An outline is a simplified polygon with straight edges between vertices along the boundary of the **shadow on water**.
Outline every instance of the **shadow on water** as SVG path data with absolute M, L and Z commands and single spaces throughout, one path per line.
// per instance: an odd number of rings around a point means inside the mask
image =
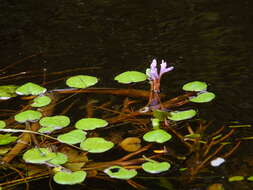
M 172 64 L 176 69 L 164 77 L 162 81 L 162 91 L 172 97 L 181 93 L 180 88 L 185 82 L 196 80 L 207 81 L 210 85 L 210 90 L 216 93 L 217 97 L 214 102 L 198 106 L 200 116 L 208 120 L 213 120 L 215 125 L 229 124 L 234 120 L 244 125 L 252 122 L 253 105 L 251 102 L 253 89 L 252 84 L 252 58 L 253 42 L 252 38 L 253 29 L 251 23 L 253 14 L 250 8 L 253 6 L 251 1 L 244 0 L 240 1 L 232 0 L 233 1 L 183 0 L 176 1 L 168 0 L 147 1 L 141 0 L 122 0 L 118 1 L 106 0 L 96 0 L 92 1 L 78 0 L 68 1 L 64 0 L 40 1 L 28 0 L 24 2 L 12 0 L 6 1 L 0 0 L 0 54 L 1 58 L 0 65 L 3 68 L 16 61 L 28 56 L 39 54 L 19 64 L 15 68 L 6 70 L 7 74 L 11 74 L 26 71 L 42 73 L 45 67 L 48 73 L 68 69 L 87 67 L 99 67 L 85 73 L 98 76 L 101 82 L 98 86 L 105 87 L 117 87 L 111 76 L 127 70 L 134 70 L 145 71 L 153 58 L 163 59 Z M 253 163 L 248 160 L 253 153 L 248 147 L 243 145 L 245 149 L 239 150 L 239 154 L 243 156 L 243 163 L 252 169 Z M 239 168 L 237 163 L 240 158 L 236 157 L 228 162 L 234 165 L 233 169 L 223 168 L 236 173 Z M 253 136 L 253 130 L 247 130 L 244 135 Z M 191 189 L 175 182 L 182 189 Z M 62 81 L 51 88 L 62 86 Z M 1 85 L 7 84 L 5 80 L 0 80 Z M 42 82 L 41 78 L 35 78 L 34 81 Z M 207 179 L 207 183 L 211 183 L 213 179 Z M 25 82 L 12 80 L 16 83 L 24 83 Z M 244 187 L 239 189 L 247 189 L 247 183 Z M 225 172 L 221 175 L 230 175 Z M 193 184 L 192 189 L 197 189 Z M 236 184 L 234 189 L 238 189 Z

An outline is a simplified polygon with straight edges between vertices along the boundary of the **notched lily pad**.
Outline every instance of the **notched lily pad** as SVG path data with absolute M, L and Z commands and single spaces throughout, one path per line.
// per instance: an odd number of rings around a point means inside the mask
M 244 176 L 231 176 L 233 177 L 229 177 L 228 180 L 229 182 L 240 181 L 244 180 Z
M 47 134 L 52 132 L 57 129 L 54 127 L 41 127 L 38 131 L 39 133 L 43 133 Z
M 117 81 L 120 83 L 129 84 L 127 83 L 138 82 L 145 81 L 147 79 L 147 75 L 141 72 L 135 71 L 128 71 L 124 72 L 118 75 L 113 79 Z
M 88 138 L 82 142 L 81 141 L 80 148 L 91 153 L 101 153 L 106 151 L 112 148 L 114 145 L 113 143 L 102 138 L 98 137 L 90 137 L 92 138 Z
M 87 133 L 81 130 L 77 129 L 78 130 L 73 130 L 69 132 L 58 136 L 57 139 L 58 140 L 61 142 L 69 144 L 76 144 L 81 142 L 85 140 L 86 136 Z
M 59 152 L 55 154 L 57 155 L 52 159 L 48 161 L 50 163 L 56 165 L 60 165 L 66 163 L 68 161 L 68 157 L 64 154 Z
M 86 75 L 76 75 L 78 76 L 73 76 L 67 79 L 66 84 L 67 86 L 75 88 L 85 88 L 95 85 L 98 81 L 99 80 L 95 77 Z
M 16 141 L 17 139 L 17 137 L 15 136 L 11 136 L 11 134 L 3 134 L 5 135 L 0 134 L 0 145 L 5 145 Z
M 150 162 L 146 162 L 142 164 L 142 166 L 143 170 L 149 173 L 153 173 L 154 174 L 163 172 L 169 170 L 171 166 L 170 163 L 166 162 L 148 161 Z
M 42 114 L 40 112 L 32 110 L 27 110 L 22 112 L 21 112 L 15 115 L 14 119 L 18 122 L 23 123 L 27 121 L 33 122 L 36 121 L 42 117 Z
M 207 84 L 204 82 L 198 81 L 194 81 L 192 82 L 186 83 L 183 87 L 182 89 L 186 91 L 205 91 L 207 88 Z
M 196 115 L 196 111 L 192 109 L 189 110 L 181 111 L 170 112 L 170 116 L 169 114 L 168 119 L 175 121 L 179 121 L 189 119 L 195 116 Z
M 75 127 L 79 129 L 86 130 L 95 130 L 93 129 L 104 127 L 108 125 L 108 122 L 102 119 L 94 118 L 83 118 L 85 119 L 80 119 L 80 120 L 76 122 Z
M 73 172 L 57 172 L 54 176 L 53 178 L 56 183 L 64 185 L 72 185 L 82 183 L 85 179 L 87 175 L 88 174 L 84 171 L 77 171 Z
M 58 116 L 54 116 L 46 117 L 42 118 L 39 122 L 40 125 L 44 127 L 54 127 L 56 129 L 60 129 L 69 125 L 70 124 L 70 120 L 69 117 L 62 115 L 56 115 Z
M 163 143 L 171 139 L 172 137 L 171 135 L 164 130 L 160 129 L 156 129 L 151 131 L 150 131 L 146 133 L 143 137 L 144 140 L 148 142 L 152 142 Z
M 129 137 L 125 138 L 119 145 L 121 146 L 121 148 L 128 152 L 134 152 L 141 148 L 141 139 L 137 137 Z
M 18 95 L 15 93 L 15 89 L 16 90 L 18 86 L 12 85 L 2 85 L 4 86 L 0 86 L 0 100 L 6 100 L 16 96 Z
M 16 93 L 19 95 L 37 95 L 45 93 L 47 90 L 46 88 L 42 87 L 41 86 L 31 82 L 28 82 L 21 86 L 16 89 Z
M 192 102 L 199 103 L 203 103 L 212 101 L 215 97 L 215 94 L 211 92 L 203 92 L 205 93 L 200 93 L 195 97 L 191 97 L 189 100 Z
M 50 104 L 51 100 L 48 96 L 38 96 L 40 97 L 35 97 L 37 98 L 33 99 L 33 103 L 30 105 L 33 107 L 42 107 L 47 105 Z
M 0 121 L 0 129 L 2 129 L 6 127 L 6 125 L 5 121 L 1 120 Z
M 137 171 L 133 169 L 129 170 L 119 166 L 112 166 L 108 168 L 103 171 L 112 178 L 114 178 L 126 180 L 130 179 L 136 176 L 137 175 Z
M 26 162 L 30 163 L 34 163 L 41 164 L 51 160 L 56 157 L 56 153 L 54 153 L 50 151 L 46 148 L 34 148 L 30 149 L 23 154 L 23 158 Z

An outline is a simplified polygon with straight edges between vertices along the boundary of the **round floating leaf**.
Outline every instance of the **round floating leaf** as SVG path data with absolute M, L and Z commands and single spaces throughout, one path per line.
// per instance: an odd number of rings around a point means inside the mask
M 47 96 L 38 96 L 40 97 L 35 97 L 37 98 L 33 99 L 33 103 L 30 105 L 33 107 L 42 107 L 48 105 L 51 101 L 51 99 Z
M 203 91 L 207 89 L 207 84 L 205 82 L 197 81 L 192 81 L 194 82 L 190 82 L 184 85 L 182 89 L 186 91 Z
M 88 138 L 82 142 L 81 141 L 80 148 L 91 153 L 101 153 L 106 151 L 112 148 L 115 145 L 112 142 L 108 141 L 105 140 L 105 139 L 98 137 L 90 137 L 92 138 Z
M 68 160 L 68 158 L 65 154 L 61 153 L 56 153 L 56 157 L 55 157 L 52 159 L 48 161 L 50 163 L 56 165 L 60 165 L 66 163 Z
M 37 131 L 40 133 L 50 133 L 54 131 L 55 130 L 57 129 L 54 127 L 42 127 Z
M 104 127 L 108 125 L 108 122 L 102 119 L 94 118 L 83 118 L 85 119 L 80 119 L 80 120 L 76 122 L 75 127 L 79 129 L 86 130 L 95 130 L 93 129 Z
M 78 130 L 73 130 L 69 132 L 58 136 L 57 139 L 61 142 L 69 144 L 76 144 L 81 142 L 85 140 L 86 136 L 85 136 L 87 133 L 81 130 L 77 129 Z
M 124 72 L 118 75 L 113 79 L 117 81 L 120 83 L 129 84 L 127 83 L 138 82 L 145 81 L 147 79 L 147 75 L 141 72 L 135 71 L 126 71 L 128 72 Z
M 201 93 L 199 94 L 195 97 L 190 98 L 191 103 L 192 102 L 199 103 L 203 103 L 212 101 L 215 97 L 215 94 L 211 92 L 203 92 L 205 93 Z
M 30 149 L 23 154 L 23 158 L 26 162 L 31 163 L 44 163 L 51 160 L 56 157 L 56 153 L 54 153 L 50 151 L 46 148 L 33 148 L 31 149 Z
M 1 120 L 0 121 L 0 129 L 2 129 L 6 127 L 6 125 L 5 121 Z
M 53 178 L 56 183 L 64 185 L 72 185 L 82 183 L 85 179 L 87 175 L 88 174 L 84 171 L 77 171 L 73 172 L 58 172 L 55 174 Z
M 129 137 L 125 138 L 119 145 L 122 146 L 120 147 L 126 151 L 130 152 L 134 152 L 141 148 L 141 139 L 137 137 Z
M 11 136 L 11 134 L 3 134 L 5 135 L 0 134 L 0 145 L 4 145 L 8 144 L 12 142 L 14 142 L 18 139 L 17 138 L 16 136 Z
M 171 135 L 164 130 L 160 129 L 156 129 L 151 131 L 150 131 L 146 133 L 143 137 L 144 140 L 148 142 L 152 142 L 163 143 L 171 139 L 172 137 Z
M 67 79 L 66 83 L 69 87 L 78 88 L 85 88 L 95 85 L 98 81 L 99 80 L 95 77 L 86 75 L 76 75 L 78 76 L 73 76 L 68 79 Z
M 4 86 L 0 86 L 0 100 L 6 100 L 12 97 L 13 97 L 17 96 L 15 92 L 15 91 L 18 86 L 12 85 L 2 85 Z
M 233 177 L 229 177 L 228 180 L 229 182 L 240 181 L 244 180 L 244 176 L 231 176 Z
M 253 176 L 250 176 L 248 177 L 247 178 L 248 181 L 253 181 Z
M 159 173 L 169 170 L 170 166 L 171 166 L 170 163 L 166 162 L 148 161 L 150 162 L 146 162 L 142 164 L 142 166 L 143 170 L 149 173 Z
M 112 178 L 114 178 L 126 180 L 130 179 L 136 176 L 137 175 L 137 171 L 133 169 L 129 170 L 119 166 L 111 166 L 111 167 L 104 170 L 104 172 Z
M 47 89 L 36 84 L 31 82 L 28 82 L 21 86 L 16 89 L 16 93 L 19 95 L 38 95 L 46 92 Z
M 31 121 L 32 122 L 37 120 L 41 118 L 42 116 L 42 114 L 40 112 L 32 110 L 26 110 L 28 111 L 24 111 L 19 113 L 14 116 L 16 117 L 14 117 L 17 122 L 23 123 L 27 121 Z
M 170 116 L 169 114 L 168 119 L 175 121 L 179 121 L 189 119 L 195 116 L 196 115 L 196 111 L 192 109 L 189 110 L 181 111 L 170 112 Z
M 41 126 L 46 127 L 52 127 L 56 129 L 60 129 L 69 125 L 70 124 L 70 120 L 69 117 L 62 115 L 58 115 L 56 116 L 46 117 L 42 118 L 39 122 Z

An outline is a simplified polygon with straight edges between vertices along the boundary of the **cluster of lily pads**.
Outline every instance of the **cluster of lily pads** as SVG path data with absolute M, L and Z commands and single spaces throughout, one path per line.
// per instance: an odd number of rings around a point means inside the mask
M 23 111 L 15 115 L 14 118 L 17 122 L 28 125 L 34 122 L 38 122 L 40 127 L 36 134 L 47 135 L 70 125 L 71 121 L 69 117 L 64 115 L 59 115 L 44 117 L 39 108 L 49 105 L 53 101 L 47 94 L 47 89 L 30 81 L 20 86 L 8 85 L 4 86 L 0 86 L 0 99 L 5 100 L 14 97 L 18 95 L 23 96 L 34 96 L 32 103 L 30 104 L 31 109 Z M 82 118 L 74 123 L 75 129 L 59 135 L 55 139 L 59 142 L 75 146 L 79 143 L 79 148 L 90 153 L 102 153 L 111 149 L 114 147 L 114 143 L 101 137 L 89 137 L 89 131 L 108 126 L 108 122 L 102 119 L 96 118 Z M 86 172 L 82 170 L 78 171 L 72 171 L 66 168 L 62 165 L 68 162 L 68 158 L 65 154 L 58 152 L 54 152 L 47 148 L 32 148 L 23 153 L 23 158 L 27 163 L 38 164 L 44 164 L 54 168 L 55 173 L 53 178 L 56 183 L 63 184 L 75 184 L 83 182 L 87 176 Z M 193 109 L 167 112 L 162 110 L 155 110 L 153 114 L 154 118 L 151 119 L 153 129 L 143 135 L 143 139 L 147 142 L 162 143 L 169 141 L 172 137 L 166 130 L 162 129 L 161 124 L 165 119 L 171 122 L 175 122 L 193 118 L 197 112 Z M 193 92 L 197 94 L 189 98 L 189 101 L 199 103 L 208 102 L 215 98 L 215 94 L 207 91 L 207 83 L 199 81 L 195 81 L 187 83 L 183 86 L 183 90 Z M 157 79 L 158 76 L 154 70 L 157 67 L 150 67 L 147 74 L 136 71 L 128 71 L 117 75 L 114 79 L 120 83 L 125 84 Z M 85 75 L 70 76 L 66 81 L 66 85 L 72 88 L 86 88 L 94 85 L 99 81 L 96 77 Z M 115 165 L 104 169 L 104 172 L 112 178 L 122 179 L 126 180 L 132 178 L 137 175 L 136 169 L 127 169 L 121 166 Z M 159 173 L 169 170 L 170 166 L 170 162 L 160 162 L 144 157 L 144 162 L 140 167 L 145 171 L 149 173 Z M 8 129 L 5 122 L 0 120 L 0 131 L 8 133 L 0 135 L 0 145 L 5 145 L 17 141 L 18 137 L 12 136 L 9 132 L 22 132 L 22 130 Z M 172 70 L 172 68 L 167 68 L 164 61 L 161 67 L 165 71 L 159 73 L 163 73 Z

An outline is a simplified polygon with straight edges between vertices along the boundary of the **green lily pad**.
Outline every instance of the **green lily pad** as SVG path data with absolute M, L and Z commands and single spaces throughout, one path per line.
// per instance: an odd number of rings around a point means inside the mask
M 248 181 L 253 181 L 253 176 L 250 176 L 248 177 L 247 178 Z
M 108 168 L 103 171 L 112 178 L 114 178 L 126 180 L 130 179 L 136 176 L 137 175 L 137 171 L 133 169 L 129 170 L 119 166 L 112 166 Z
M 61 142 L 69 144 L 76 144 L 81 142 L 85 140 L 86 136 L 87 133 L 82 130 L 76 129 L 78 130 L 73 130 L 69 132 L 58 136 L 57 139 Z
M 73 76 L 69 78 L 68 78 L 66 82 L 67 86 L 75 88 L 85 88 L 95 85 L 98 81 L 99 80 L 95 77 L 86 75 L 76 75 L 78 76 Z
M 166 162 L 148 161 L 150 162 L 146 162 L 142 164 L 142 166 L 143 170 L 149 173 L 154 173 L 154 174 L 163 172 L 169 170 L 170 166 L 171 167 L 170 163 Z
M 201 93 L 199 94 L 195 97 L 190 98 L 191 103 L 192 102 L 199 103 L 203 103 L 212 101 L 215 97 L 215 94 L 211 92 L 203 92 L 205 93 Z
M 56 157 L 55 157 L 52 159 L 48 161 L 50 163 L 56 165 L 60 165 L 66 163 L 68 160 L 68 158 L 65 154 L 61 153 L 56 153 Z
M 30 149 L 23 154 L 23 158 L 26 162 L 30 163 L 34 163 L 41 164 L 51 160 L 56 157 L 56 153 L 54 153 L 50 151 L 46 148 L 34 148 Z
M 90 137 L 92 138 L 88 138 L 82 142 L 81 141 L 80 148 L 91 153 L 101 153 L 106 151 L 112 148 L 115 145 L 112 142 L 108 141 L 105 140 L 105 139 L 98 137 Z
M 0 145 L 4 145 L 8 144 L 12 142 L 14 142 L 18 139 L 17 138 L 16 136 L 11 136 L 11 134 L 3 134 L 5 135 L 0 134 Z
M 152 142 L 163 143 L 171 139 L 172 137 L 171 135 L 164 130 L 160 129 L 156 129 L 151 131 L 150 131 L 146 133 L 143 137 L 144 140 L 148 142 Z
M 18 122 L 23 123 L 27 121 L 31 121 L 32 122 L 36 121 L 42 117 L 42 114 L 40 112 L 32 110 L 28 110 L 21 112 L 15 115 L 14 119 Z
M 229 177 L 228 180 L 229 182 L 240 181 L 244 180 L 244 176 L 231 176 L 233 177 Z
M 102 119 L 94 118 L 83 118 L 85 119 L 80 119 L 80 120 L 76 122 L 75 127 L 79 129 L 86 130 L 95 130 L 93 129 L 104 127 L 108 125 L 108 122 Z
M 189 110 L 181 111 L 170 112 L 170 116 L 169 114 L 168 119 L 175 121 L 179 121 L 189 119 L 195 116 L 196 115 L 196 111 L 192 109 Z
M 147 75 L 141 72 L 135 71 L 128 71 L 124 72 L 118 75 L 113 79 L 117 81 L 120 83 L 129 84 L 127 83 L 138 82 L 145 81 L 147 79 Z
M 19 95 L 38 95 L 46 92 L 47 90 L 47 89 L 36 84 L 31 82 L 28 82 L 21 86 L 16 89 L 16 93 Z
M 16 90 L 18 86 L 12 85 L 2 85 L 4 86 L 0 86 L 0 100 L 6 100 L 16 96 L 18 95 L 15 93 L 15 89 Z
M 40 97 L 35 97 L 37 98 L 33 99 L 33 103 L 30 105 L 33 107 L 42 107 L 47 105 L 50 104 L 51 100 L 48 96 L 38 96 Z
M 56 130 L 56 128 L 54 127 L 49 126 L 51 127 L 41 127 L 38 131 L 39 133 L 43 133 L 47 134 L 52 132 Z
M 6 127 L 6 125 L 5 121 L 1 120 L 0 121 L 0 129 L 2 129 Z
M 77 171 L 73 172 L 57 172 L 54 176 L 53 178 L 56 183 L 64 185 L 72 185 L 82 183 L 85 179 L 87 175 L 88 174 L 84 171 Z
M 54 116 L 46 117 L 42 118 L 39 122 L 40 125 L 44 127 L 53 127 L 55 129 L 60 129 L 65 127 L 69 125 L 70 124 L 70 120 L 69 117 L 62 115 L 56 115 L 58 116 Z
M 194 81 L 192 82 L 186 83 L 183 87 L 182 89 L 186 91 L 205 91 L 207 88 L 207 84 L 204 82 L 198 81 Z

